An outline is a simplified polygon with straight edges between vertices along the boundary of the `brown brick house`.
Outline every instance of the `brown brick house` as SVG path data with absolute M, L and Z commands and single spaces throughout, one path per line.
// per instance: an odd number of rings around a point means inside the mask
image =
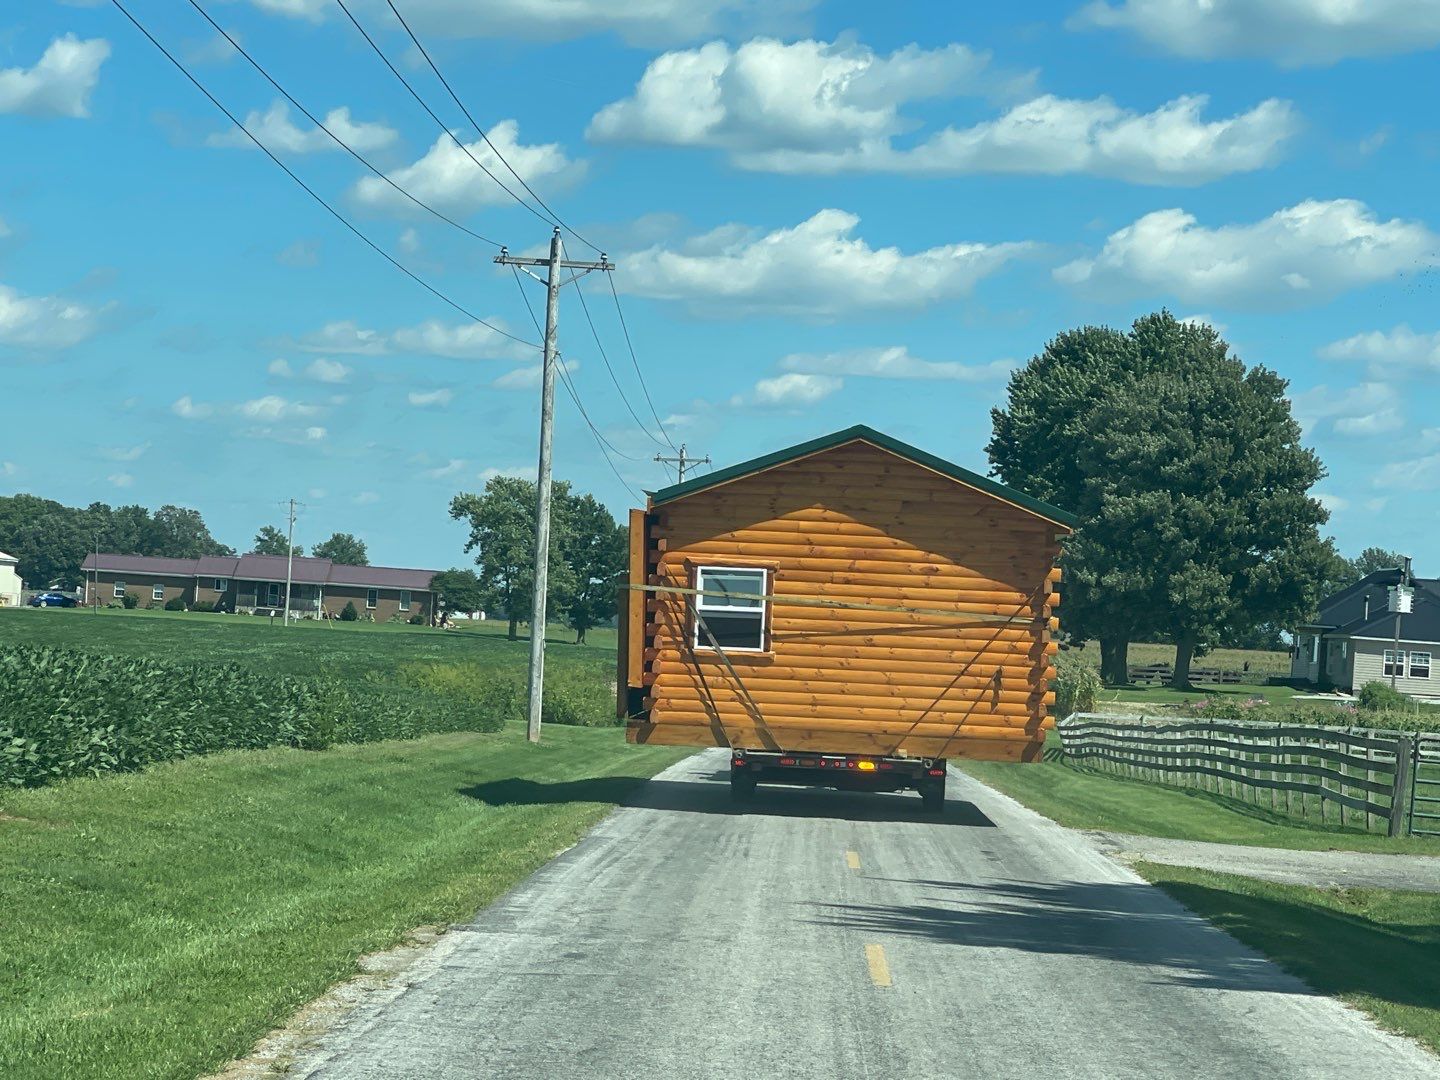
M 236 557 L 213 556 L 185 559 L 99 553 L 87 557 L 82 567 L 86 575 L 86 603 L 112 603 L 128 593 L 137 598 L 141 607 L 160 607 L 176 597 L 187 603 L 208 602 L 220 610 L 260 614 L 284 612 L 287 557 L 250 554 Z M 431 581 L 436 572 L 432 570 L 335 564 L 328 559 L 294 558 L 291 569 L 290 610 L 301 617 L 336 617 L 352 601 L 358 614 L 381 622 L 418 616 L 428 623 L 436 611 Z

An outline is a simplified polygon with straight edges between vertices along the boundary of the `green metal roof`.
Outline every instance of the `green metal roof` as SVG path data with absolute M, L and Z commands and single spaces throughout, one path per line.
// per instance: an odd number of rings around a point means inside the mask
M 851 427 L 655 491 L 651 495 L 651 506 L 658 506 L 743 477 L 855 441 L 865 441 L 898 456 L 1003 500 L 1053 522 L 1073 529 L 1078 523 L 1076 516 L 989 478 L 937 457 L 865 425 Z

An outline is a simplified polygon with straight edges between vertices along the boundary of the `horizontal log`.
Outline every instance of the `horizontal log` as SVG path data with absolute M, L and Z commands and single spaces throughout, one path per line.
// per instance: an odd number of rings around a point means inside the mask
M 1041 669 L 1023 664 L 1002 666 L 988 665 L 986 671 L 971 669 L 962 675 L 961 668 L 901 673 L 878 663 L 873 670 L 860 670 L 856 668 L 779 666 L 738 670 L 748 687 L 791 687 L 809 693 L 826 693 L 827 687 L 868 688 L 873 692 L 901 691 L 907 696 L 917 696 L 920 689 L 989 689 L 994 686 L 996 672 L 1000 674 L 1000 689 L 1006 691 L 1029 691 L 1048 682 L 1046 672 L 1053 673 L 1053 667 Z M 650 685 L 659 687 L 696 685 L 699 677 L 693 664 L 675 664 L 649 672 Z M 711 669 L 707 666 L 704 678 L 713 681 Z
M 811 739 L 822 740 L 828 737 L 855 736 L 875 738 L 882 746 L 896 744 L 899 739 L 913 737 L 946 740 L 962 737 L 980 740 L 1022 740 L 1041 737 L 1048 726 L 1024 718 L 974 718 L 961 725 L 950 722 L 897 723 L 886 726 L 812 717 L 789 717 L 776 715 L 764 717 L 764 727 L 770 730 L 776 742 L 783 746 L 794 745 L 785 733 L 807 732 Z M 743 732 L 762 732 L 753 716 L 722 714 L 723 724 L 718 726 L 709 715 L 651 714 L 647 722 L 656 727 L 723 729 L 738 745 L 755 746 L 753 742 L 740 743 L 735 736 Z M 1003 723 L 1008 719 L 1016 722 Z
M 935 689 L 931 692 L 904 696 L 885 694 L 866 694 L 859 688 L 849 691 L 834 687 L 823 693 L 812 693 L 799 690 L 789 691 L 744 680 L 744 693 L 737 689 L 733 680 L 707 678 L 707 686 L 679 687 L 672 685 L 659 689 L 646 700 L 645 708 L 665 712 L 674 709 L 705 709 L 709 703 L 746 705 L 753 703 L 764 715 L 772 706 L 790 714 L 798 707 L 823 715 L 844 717 L 860 710 L 888 711 L 905 720 L 912 721 L 925 714 L 950 717 L 973 712 L 985 715 L 1000 705 L 1023 705 L 1028 716 L 1036 704 L 1053 705 L 1053 694 L 1028 688 L 995 693 L 978 688 Z
M 893 528 L 887 532 L 875 528 L 856 526 L 823 526 L 818 523 L 807 523 L 805 528 L 786 527 L 787 523 L 779 521 L 741 525 L 731 519 L 726 522 L 687 523 L 683 526 L 652 530 L 652 534 L 667 539 L 667 549 L 685 549 L 707 541 L 778 544 L 787 546 L 836 547 L 858 547 L 870 550 L 896 550 L 925 553 L 931 558 L 962 562 L 970 552 L 981 546 L 1000 545 L 1015 551 L 1032 551 L 1049 556 L 1049 546 L 1036 534 L 996 526 L 968 525 L 917 532 Z
M 752 509 L 728 502 L 714 509 L 682 508 L 674 511 L 659 510 L 653 529 L 666 536 L 700 530 L 720 531 L 750 527 L 801 533 L 813 531 L 837 535 L 913 537 L 917 535 L 949 536 L 961 527 L 984 531 L 995 529 L 1009 530 L 1043 546 L 1053 546 L 1050 527 L 1045 523 L 1011 514 L 956 513 L 953 509 L 877 514 L 868 509 L 858 517 L 849 512 L 816 506 L 802 507 L 768 516 L 763 506 Z
M 1042 582 L 1038 574 L 1029 579 L 1002 581 L 959 568 L 949 567 L 932 574 L 896 572 L 894 566 L 881 571 L 820 569 L 806 562 L 784 560 L 775 562 L 776 580 L 786 584 L 801 583 L 806 585 L 936 590 L 993 595 L 1003 599 L 1013 596 L 1017 601 L 1038 592 Z M 651 568 L 648 580 L 650 584 L 689 584 L 690 570 L 681 560 L 661 568 Z
M 768 723 L 798 723 L 824 726 L 838 724 L 843 730 L 851 728 L 888 730 L 887 725 L 909 726 L 918 716 L 902 717 L 893 709 L 885 707 L 810 706 L 804 705 L 771 703 L 761 707 L 761 716 Z M 749 704 L 720 700 L 718 694 L 714 705 L 699 700 L 650 709 L 651 719 L 657 722 L 670 721 L 707 722 L 716 712 L 724 722 L 752 718 Z M 998 727 L 1023 726 L 1030 722 L 1035 710 L 1024 704 L 1003 702 L 998 705 L 979 704 L 964 723 Z
M 782 572 L 771 576 L 767 601 L 778 606 L 810 607 L 843 610 L 913 611 L 918 613 L 1002 615 L 1006 616 L 1048 614 L 1058 602 L 1058 595 L 1037 589 L 1028 595 L 1012 591 L 967 591 L 939 588 L 881 588 L 871 585 L 818 585 L 794 580 Z M 671 574 L 644 587 L 632 586 L 632 590 L 644 592 L 649 601 L 659 601 L 679 609 L 702 595 L 708 599 L 726 595 L 714 589 L 701 590 L 694 588 L 688 575 Z
M 848 640 L 843 644 L 790 641 L 779 643 L 776 652 L 763 654 L 745 653 L 729 653 L 730 661 L 742 670 L 779 663 L 799 665 L 811 662 L 811 658 L 870 660 L 905 665 L 904 670 L 913 670 L 915 664 L 938 670 L 956 670 L 966 665 L 1000 665 L 1023 662 L 1052 662 L 1056 651 L 1055 642 L 1034 643 L 1027 648 L 999 651 L 987 649 L 982 653 L 964 643 L 949 642 L 947 647 L 898 647 L 891 645 L 874 645 Z M 644 654 L 646 662 L 693 663 L 692 651 L 685 642 L 657 641 L 652 636 Z M 696 656 L 705 657 L 714 654 L 697 651 Z
M 999 670 L 1003 680 L 1052 681 L 1058 673 L 1052 665 L 1021 655 L 997 664 L 989 658 L 961 663 L 938 663 L 788 655 L 773 657 L 769 663 L 736 665 L 746 679 L 751 677 L 821 681 L 835 679 L 850 683 L 880 685 L 945 685 L 958 676 L 988 683 Z M 695 664 L 689 655 L 681 656 L 668 649 L 663 657 L 658 655 L 650 662 L 647 676 L 652 682 L 669 675 L 694 674 Z M 708 676 L 713 662 L 703 662 Z
M 1000 628 L 1024 628 L 1038 620 L 1034 610 L 1018 611 L 1014 609 L 991 611 L 965 609 L 909 608 L 887 605 L 869 605 L 859 601 L 831 600 L 827 598 L 776 596 L 769 601 L 771 623 L 803 621 L 828 626 L 844 625 L 849 628 L 870 627 L 929 627 L 936 630 L 982 625 Z M 688 613 L 688 604 L 695 599 L 687 593 L 663 592 L 646 601 L 647 612 L 653 615 L 677 618 Z
M 967 551 L 963 562 L 949 556 L 918 554 L 908 546 L 893 550 L 885 547 L 860 544 L 813 544 L 772 541 L 736 541 L 708 539 L 659 549 L 668 564 L 683 556 L 699 563 L 709 554 L 789 559 L 801 564 L 813 559 L 844 562 L 860 561 L 879 564 L 878 568 L 894 572 L 896 567 L 915 568 L 937 567 L 956 567 L 986 571 L 1020 568 L 1031 571 L 1036 581 L 1043 580 L 1054 560 L 1043 550 L 1028 551 L 1001 546 L 989 547 L 978 545 Z

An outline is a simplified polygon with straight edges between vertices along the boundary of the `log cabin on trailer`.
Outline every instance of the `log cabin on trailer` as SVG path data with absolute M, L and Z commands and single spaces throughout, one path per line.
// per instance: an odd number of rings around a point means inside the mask
M 738 765 L 747 752 L 763 751 L 812 768 L 829 755 L 870 761 L 939 760 L 950 757 L 1027 761 L 1039 757 L 1050 718 L 1061 542 L 1075 525 L 1072 515 L 869 428 L 858 426 L 657 491 L 630 518 L 630 565 L 620 635 L 619 711 L 631 742 L 731 746 Z

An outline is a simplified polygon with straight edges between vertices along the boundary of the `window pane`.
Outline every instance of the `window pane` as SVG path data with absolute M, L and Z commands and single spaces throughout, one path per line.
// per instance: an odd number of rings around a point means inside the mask
M 1431 662 L 1431 653 L 1413 652 L 1410 656 L 1410 678 L 1429 678 Z
M 705 623 L 717 644 L 723 648 L 759 650 L 764 649 L 763 619 L 757 615 L 705 613 Z M 696 642 L 698 647 L 706 648 L 711 646 L 711 638 L 696 624 Z
M 700 606 L 706 608 L 760 608 L 763 604 L 765 574 L 763 570 L 736 570 L 716 568 L 701 568 L 698 573 L 699 587 L 702 592 L 712 592 L 728 594 L 724 596 L 699 596 Z

